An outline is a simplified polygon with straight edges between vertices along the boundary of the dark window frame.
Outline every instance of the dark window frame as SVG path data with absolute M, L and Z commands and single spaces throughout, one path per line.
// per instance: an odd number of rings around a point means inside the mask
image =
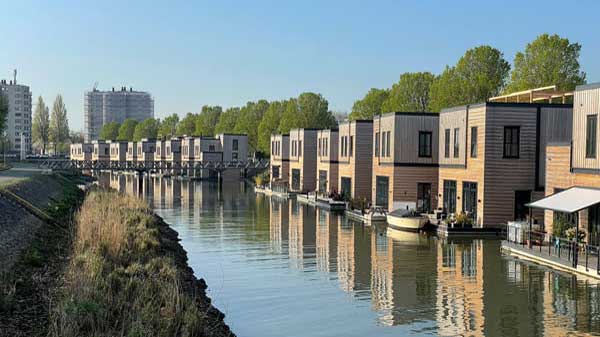
M 470 153 L 470 157 L 473 158 L 477 158 L 478 153 L 477 148 L 478 143 L 477 145 L 478 130 L 477 126 L 472 126 L 471 129 L 471 139 L 470 146 L 471 144 Z
M 445 158 L 449 158 L 450 156 L 450 129 L 445 129 L 444 138 L 444 154 Z
M 520 126 L 504 126 L 503 139 L 503 158 L 508 159 L 520 159 Z M 516 131 L 516 138 L 513 132 Z M 506 133 L 509 132 L 509 134 Z M 506 136 L 509 135 L 509 137 Z
M 431 158 L 432 156 L 432 132 L 430 131 L 419 131 L 418 148 L 419 146 L 418 152 L 418 156 L 421 158 Z
M 591 114 L 586 116 L 586 158 L 596 158 L 597 152 L 597 125 L 598 121 L 597 114 Z M 590 129 L 593 127 L 593 130 Z
M 460 128 L 454 128 L 453 147 L 453 157 L 455 158 L 459 158 L 460 156 Z

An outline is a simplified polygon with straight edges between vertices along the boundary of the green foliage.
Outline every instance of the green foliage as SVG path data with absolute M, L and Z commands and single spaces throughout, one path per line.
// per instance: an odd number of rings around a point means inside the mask
M 55 152 L 57 151 L 57 147 L 59 147 L 67 141 L 69 137 L 69 128 L 68 124 L 67 111 L 65 106 L 61 95 L 59 94 L 56 98 L 54 102 L 50 119 L 49 137 L 50 141 L 54 143 Z
M 388 98 L 389 94 L 389 90 L 383 89 L 372 88 L 363 98 L 358 100 L 353 104 L 352 111 L 349 116 L 349 120 L 371 119 L 375 116 L 380 115 L 384 112 L 382 109 L 383 104 Z
M 226 133 L 233 133 L 238 119 L 240 115 L 240 108 L 236 107 L 232 107 L 227 109 L 221 114 L 218 122 L 215 127 L 215 134 Z
M 0 93 L 0 134 L 3 134 L 6 128 L 8 121 L 8 99 L 4 94 Z
M 473 223 L 474 222 L 472 218 L 465 213 L 464 212 L 460 212 L 460 213 L 456 215 L 455 220 L 455 224 L 460 227 L 472 227 Z
M 72 131 L 70 131 L 69 138 L 70 142 L 73 143 L 83 143 L 84 141 L 84 136 L 82 132 Z
M 119 131 L 121 126 L 119 123 L 115 122 L 110 122 L 108 123 L 103 125 L 103 126 L 100 132 L 99 137 L 100 140 L 117 140 L 117 139 L 119 135 Z
M 196 135 L 196 120 L 198 117 L 198 115 L 191 113 L 187 113 L 185 117 L 178 123 L 176 133 L 179 136 L 187 135 L 188 136 Z
M 256 186 L 264 186 L 269 183 L 270 179 L 270 176 L 268 171 L 265 171 L 259 174 L 258 174 L 254 177 L 254 181 Z
M 425 112 L 430 111 L 430 88 L 436 76 L 428 72 L 416 72 L 414 73 L 403 73 L 400 77 L 399 82 L 394 84 L 389 92 L 389 96 L 382 105 L 382 112 L 394 112 L 398 111 L 407 112 Z
M 296 99 L 291 99 L 286 102 L 286 107 L 280 122 L 279 129 L 279 133 L 287 133 L 294 128 L 317 128 L 328 129 L 336 126 L 337 122 L 331 111 L 328 110 L 328 101 L 322 95 L 314 93 L 308 92 L 302 94 Z
M 293 98 L 285 101 L 285 108 L 282 115 L 278 129 L 279 133 L 286 134 L 292 129 L 300 126 L 298 106 L 297 99 Z
M 42 146 L 42 153 L 46 153 L 46 146 L 48 145 L 49 139 L 50 121 L 49 108 L 45 104 L 45 103 L 40 95 L 37 103 L 34 113 L 32 124 L 32 134 L 33 142 Z
M 22 262 L 27 266 L 37 268 L 37 267 L 41 267 L 44 263 L 44 259 L 38 250 L 34 247 L 31 247 L 27 249 L 22 257 Z
M 553 235 L 559 237 L 565 237 L 566 233 L 567 230 L 573 226 L 565 215 L 561 214 L 557 214 L 553 222 Z
M 460 105 L 476 103 L 485 101 L 489 98 L 498 95 L 505 87 L 510 67 L 509 63 L 503 58 L 503 54 L 499 50 L 485 45 L 467 50 L 454 67 L 447 67 L 442 74 L 435 79 L 431 86 L 430 93 L 432 111 L 439 111 L 444 108 Z
M 202 107 L 201 112 L 196 119 L 196 123 L 195 134 L 205 136 L 215 136 L 215 129 L 218 122 L 222 113 L 222 108 L 219 106 L 208 106 L 206 105 Z
M 118 133 L 117 140 L 124 141 L 133 141 L 134 137 L 135 129 L 138 124 L 136 120 L 127 118 L 124 122 L 123 122 L 118 131 Z
M 270 154 L 271 147 L 270 146 L 270 138 L 272 133 L 276 132 L 279 126 L 281 119 L 286 107 L 285 102 L 275 101 L 270 104 L 263 117 L 258 127 L 258 149 L 262 152 L 266 154 Z
M 169 139 L 176 135 L 177 124 L 179 123 L 179 116 L 176 114 L 171 114 L 171 115 L 165 118 L 160 124 L 158 131 L 158 137 L 165 139 Z
M 269 106 L 269 102 L 265 100 L 260 100 L 257 102 L 248 102 L 245 106 L 240 109 L 240 114 L 235 126 L 234 133 L 248 134 L 248 144 L 250 149 L 257 150 L 258 140 L 258 127 L 265 113 Z
M 145 138 L 152 139 L 156 139 L 158 135 L 158 130 L 160 123 L 157 119 L 149 118 L 136 125 L 134 133 L 134 141 L 139 141 Z
M 511 74 L 511 82 L 507 89 L 507 93 L 552 85 L 557 85 L 560 90 L 573 90 L 578 85 L 585 83 L 586 74 L 580 70 L 579 58 L 581 45 L 577 43 L 572 43 L 566 38 L 562 38 L 558 35 L 542 34 L 526 46 L 525 51 L 517 53 L 514 60 L 514 68 Z

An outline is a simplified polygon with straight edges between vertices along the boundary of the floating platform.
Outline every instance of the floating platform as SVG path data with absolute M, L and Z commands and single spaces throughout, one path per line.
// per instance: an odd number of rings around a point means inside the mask
M 500 228 L 490 227 L 449 227 L 444 224 L 438 224 L 440 225 L 434 226 L 438 236 L 447 237 L 496 237 L 501 238 L 505 237 L 505 233 L 504 229 Z
M 270 188 L 266 187 L 261 187 L 255 186 L 254 189 L 256 193 L 260 193 L 269 196 L 273 196 L 278 197 L 284 199 L 292 199 L 296 198 L 296 193 L 294 192 L 284 192 L 272 191 Z
M 319 197 L 313 195 L 301 194 L 297 194 L 296 198 L 299 202 L 334 212 L 337 211 L 344 211 L 346 208 L 346 203 L 342 201 L 335 201 L 331 199 L 327 198 Z
M 385 214 L 373 213 L 364 213 L 358 210 L 354 210 L 346 209 L 345 214 L 348 218 L 366 225 L 381 224 L 387 224 L 387 220 Z

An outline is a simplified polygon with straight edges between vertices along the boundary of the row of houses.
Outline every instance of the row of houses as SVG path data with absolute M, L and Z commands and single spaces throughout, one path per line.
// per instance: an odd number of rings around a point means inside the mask
M 78 163 L 100 163 L 108 167 L 122 168 L 127 169 L 144 168 L 148 169 L 155 168 L 160 169 L 166 172 L 177 173 L 188 168 L 192 169 L 196 163 L 219 163 L 246 162 L 248 158 L 248 135 L 236 134 L 219 134 L 214 137 L 177 137 L 167 140 L 143 139 L 137 142 L 117 141 L 104 141 L 98 140 L 87 143 L 72 144 L 70 148 L 70 159 Z
M 590 167 L 600 173 L 600 161 L 594 151 L 594 159 L 586 158 L 580 153 L 591 143 L 597 144 L 597 124 L 585 126 L 587 115 L 598 116 L 600 85 L 587 85 L 576 88 L 572 104 L 565 100 L 574 93 L 558 92 L 554 86 L 530 90 L 500 97 L 491 98 L 487 102 L 444 109 L 439 113 L 420 113 L 394 112 L 377 116 L 372 120 L 361 120 L 341 123 L 338 128 L 329 130 L 295 129 L 288 134 L 273 135 L 271 139 L 271 170 L 272 184 L 287 185 L 291 191 L 302 193 L 314 191 L 325 194 L 340 193 L 348 199 L 361 199 L 388 210 L 413 209 L 422 213 L 430 213 L 437 209 L 449 214 L 466 213 L 477 227 L 500 227 L 513 220 L 519 220 L 531 216 L 541 225 L 553 217 L 538 209 L 529 214 L 528 204 L 543 197 L 561 181 L 560 188 L 577 183 L 582 179 L 590 180 Z M 586 178 L 578 178 L 578 173 L 568 164 L 585 169 Z M 561 173 L 548 172 L 560 163 L 567 164 Z M 573 152 L 569 147 L 572 139 L 574 147 L 582 147 Z

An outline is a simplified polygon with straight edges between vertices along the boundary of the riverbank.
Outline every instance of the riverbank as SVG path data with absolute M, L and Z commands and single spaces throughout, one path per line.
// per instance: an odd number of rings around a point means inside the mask
M 0 243 L 3 253 L 0 258 L 0 335 L 27 336 L 234 336 L 223 321 L 224 315 L 211 305 L 211 300 L 206 295 L 206 282 L 196 279 L 187 263 L 187 255 L 179 243 L 178 235 L 142 201 L 113 191 L 93 190 L 84 197 L 73 180 L 52 176 L 37 176 L 2 187 L 11 191 L 0 195 L 0 209 L 2 213 Z M 14 201 L 9 198 L 14 192 Z

